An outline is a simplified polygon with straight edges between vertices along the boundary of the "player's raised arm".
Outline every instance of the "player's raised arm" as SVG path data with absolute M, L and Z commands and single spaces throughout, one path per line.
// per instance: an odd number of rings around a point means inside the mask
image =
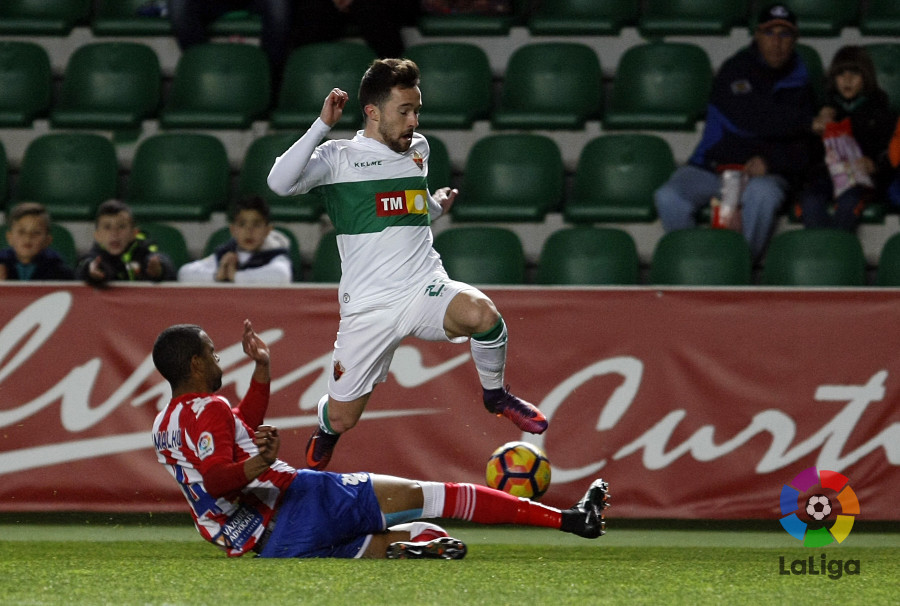
M 324 101 L 322 110 L 320 114 L 320 119 L 330 127 L 332 127 L 339 121 L 342 116 L 344 108 L 349 98 L 349 94 L 338 88 L 334 88 L 328 95 Z

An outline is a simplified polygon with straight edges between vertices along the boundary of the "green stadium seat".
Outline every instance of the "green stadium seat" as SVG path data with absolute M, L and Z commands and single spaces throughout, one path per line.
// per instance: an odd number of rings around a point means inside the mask
M 646 38 L 669 36 L 717 36 L 728 35 L 733 27 L 748 24 L 748 0 L 645 0 L 638 23 L 639 32 Z
M 160 124 L 165 128 L 240 129 L 248 129 L 253 121 L 264 118 L 269 106 L 271 82 L 269 64 L 266 55 L 258 46 L 247 44 L 225 43 L 206 43 L 190 47 L 179 58 L 167 100 L 160 115 Z
M 656 218 L 656 211 L 653 199 L 653 192 L 670 177 L 676 166 L 672 150 L 666 140 L 656 134 L 642 133 L 617 133 L 598 136 L 584 146 L 580 154 L 573 181 L 573 189 L 563 208 L 564 219 L 571 223 L 612 222 L 653 222 Z
M 595 52 L 586 44 L 571 42 L 528 43 L 515 50 L 510 58 L 504 76 L 499 103 L 493 112 L 492 124 L 495 129 L 560 129 L 579 130 L 584 128 L 586 120 L 600 119 L 603 103 L 603 79 L 600 62 Z
M 741 233 L 731 230 L 699 227 L 673 231 L 665 234 L 657 243 L 651 260 L 649 282 L 658 285 L 733 286 L 751 285 L 752 276 L 752 259 L 749 245 Z
M 493 102 L 493 76 L 487 55 L 482 48 L 474 44 L 458 42 L 433 42 L 414 45 L 407 49 L 406 56 L 419 66 L 423 85 L 423 109 L 420 115 L 420 129 L 467 129 L 472 127 L 474 121 L 489 118 Z M 445 91 L 454 91 L 450 95 Z
M 332 230 L 322 235 L 317 245 L 314 256 L 311 275 L 311 281 L 325 283 L 336 283 L 340 282 L 342 273 L 341 268 L 341 262 L 339 252 L 337 245 L 337 236 L 336 231 Z
M 438 233 L 434 240 L 434 248 L 441 256 L 444 267 L 452 279 L 472 284 L 524 284 L 526 280 L 526 262 L 521 242 L 516 233 L 506 228 L 492 226 L 484 227 L 452 227 Z
M 0 140 L 0 209 L 4 208 L 9 197 L 9 169 L 5 147 Z
M 0 35 L 42 36 L 67 36 L 77 24 L 87 23 L 92 6 L 92 0 L 3 0 L 0 4 Z
M 36 201 L 44 204 L 54 221 L 73 220 L 93 221 L 97 207 L 101 202 L 117 196 L 119 171 L 115 148 L 110 140 L 98 134 L 79 132 L 41 134 L 28 144 L 23 157 L 15 194 L 15 201 Z
M 318 118 L 325 98 L 332 89 L 337 87 L 347 92 L 349 97 L 341 119 L 334 128 L 349 129 L 358 128 L 362 121 L 362 114 L 358 100 L 358 91 L 360 79 L 376 55 L 368 46 L 357 42 L 337 41 L 303 45 L 295 49 L 288 58 L 283 81 L 275 108 L 271 112 L 269 123 L 273 129 L 306 129 Z
M 428 163 L 428 179 L 429 191 L 433 192 L 443 187 L 452 186 L 453 175 L 451 162 L 446 144 L 440 139 L 432 135 L 427 135 L 426 138 L 429 142 L 430 152 Z
M 629 0 L 556 0 L 552 2 L 541 2 L 528 19 L 527 25 L 531 34 L 535 36 L 546 35 L 575 36 L 618 35 L 624 26 L 636 23 L 639 13 L 639 3 Z
M 53 79 L 49 57 L 44 47 L 33 42 L 0 40 L 0 127 L 6 128 L 21 127 L 31 127 L 34 119 L 46 115 L 51 103 Z
M 151 222 L 141 222 L 138 227 L 153 241 L 158 245 L 160 251 L 166 254 L 172 261 L 176 271 L 183 265 L 193 260 L 188 248 L 186 240 L 181 230 L 174 226 L 165 223 Z
M 633 285 L 639 282 L 640 263 L 635 242 L 629 233 L 618 228 L 575 227 L 556 230 L 544 242 L 538 262 L 536 282 L 540 284 L 583 285 Z
M 417 21 L 417 26 L 420 33 L 425 36 L 507 36 L 514 25 L 523 25 L 530 0 L 512 0 L 511 11 L 507 14 L 465 14 L 461 13 L 451 14 L 433 14 L 427 13 L 420 15 Z
M 262 31 L 262 21 L 260 15 L 254 12 L 243 10 L 235 10 L 226 13 L 209 25 L 208 32 L 211 36 L 235 36 L 259 38 Z
M 856 235 L 844 230 L 824 229 L 800 229 L 778 233 L 772 238 L 764 262 L 761 279 L 762 284 L 782 286 L 866 286 L 866 261 L 860 241 Z
M 155 134 L 141 141 L 136 148 L 131 167 L 125 200 L 131 207 L 138 221 L 207 221 L 213 211 L 225 211 L 229 197 L 230 169 L 226 149 L 219 139 L 210 134 L 173 132 Z
M 894 233 L 884 244 L 879 255 L 877 273 L 877 285 L 887 287 L 900 287 L 900 233 Z
M 655 42 L 631 46 L 622 56 L 617 67 L 608 105 L 604 118 L 604 128 L 608 130 L 637 129 L 660 130 L 695 130 L 697 121 L 704 116 L 713 79 L 713 71 L 709 58 L 703 48 L 693 43 L 673 42 Z
M 160 104 L 161 92 L 161 71 L 158 57 L 153 49 L 143 44 L 132 42 L 97 42 L 83 45 L 77 48 L 68 61 L 64 74 L 59 98 L 49 115 L 53 127 L 67 128 L 140 129 L 143 120 L 155 117 Z
M 547 136 L 527 133 L 501 133 L 484 136 L 471 147 L 467 158 L 460 192 L 450 212 L 456 221 L 526 221 L 542 222 L 549 211 L 559 208 L 563 197 L 564 172 L 560 150 L 555 142 Z
M 900 4 L 895 0 L 869 0 L 862 4 L 862 12 L 859 19 L 859 28 L 863 36 L 900 36 Z
M 245 153 L 243 164 L 238 177 L 238 191 L 239 195 L 255 194 L 265 199 L 269 205 L 273 222 L 277 221 L 290 222 L 317 222 L 324 211 L 323 199 L 315 194 L 304 194 L 296 196 L 279 196 L 268 187 L 267 178 L 276 158 L 285 152 L 299 137 L 295 132 L 264 135 L 253 140 Z
M 797 16 L 798 29 L 801 37 L 832 37 L 839 36 L 843 28 L 858 24 L 860 3 L 846 0 L 783 0 L 783 4 L 790 8 Z
M 869 43 L 863 45 L 869 54 L 875 66 L 877 79 L 880 87 L 888 94 L 892 109 L 900 114 L 900 43 L 894 42 L 885 42 L 883 43 Z
M 171 22 L 166 16 L 141 14 L 141 9 L 145 9 L 148 5 L 148 0 L 97 0 L 95 15 L 91 21 L 91 30 L 95 36 L 119 36 L 128 37 L 151 36 L 172 36 Z

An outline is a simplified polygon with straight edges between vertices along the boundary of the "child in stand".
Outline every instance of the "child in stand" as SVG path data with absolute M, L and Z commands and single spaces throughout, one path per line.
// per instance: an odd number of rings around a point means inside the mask
M 292 281 L 293 270 L 289 252 L 289 242 L 285 235 L 274 229 L 270 221 L 270 211 L 267 202 L 258 195 L 240 199 L 235 205 L 231 217 L 230 228 L 231 238 L 208 256 L 183 266 L 178 270 L 178 280 L 184 282 L 219 282 L 251 284 L 288 284 Z
M 9 214 L 10 223 L 6 232 L 6 237 L 9 247 L 0 250 L 0 280 L 73 280 L 74 272 L 54 249 L 49 248 L 52 242 L 50 231 L 50 215 L 43 205 L 35 202 L 23 202 L 14 207 Z
M 852 133 L 862 155 L 858 160 L 860 172 L 869 177 L 872 185 L 857 183 L 835 196 L 834 183 L 823 153 L 823 160 L 814 166 L 807 180 L 800 199 L 801 216 L 806 227 L 831 227 L 851 231 L 855 231 L 866 202 L 877 196 L 884 197 L 891 172 L 886 151 L 897 119 L 890 107 L 887 94 L 878 86 L 874 64 L 865 49 L 859 46 L 846 46 L 839 49 L 832 60 L 828 75 L 829 82 L 826 102 L 813 122 L 813 131 L 823 136 L 830 124 L 849 119 Z M 834 205 L 833 215 L 828 211 Z
M 148 281 L 157 282 L 175 280 L 174 266 L 168 256 L 158 250 L 158 246 L 150 240 L 137 227 L 131 210 L 124 202 L 113 199 L 104 202 L 99 206 L 95 222 L 94 243 L 89 252 L 81 258 L 76 270 L 76 277 L 95 286 L 104 286 L 110 281 Z

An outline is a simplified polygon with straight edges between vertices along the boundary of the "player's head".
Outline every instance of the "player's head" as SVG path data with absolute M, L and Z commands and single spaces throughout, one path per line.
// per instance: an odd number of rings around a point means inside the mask
M 418 66 L 412 61 L 407 59 L 376 59 L 370 66 L 363 77 L 360 85 L 358 98 L 364 114 L 366 135 L 377 139 L 395 151 L 401 153 L 408 150 L 412 141 L 412 135 L 418 125 L 418 117 L 421 106 L 421 93 L 418 86 L 420 77 Z
M 162 376 L 169 382 L 173 389 L 185 386 L 195 380 L 204 391 L 214 392 L 221 387 L 222 371 L 218 364 L 218 358 L 211 339 L 200 326 L 191 324 L 178 324 L 163 330 L 158 336 L 153 346 L 152 357 L 155 366 Z

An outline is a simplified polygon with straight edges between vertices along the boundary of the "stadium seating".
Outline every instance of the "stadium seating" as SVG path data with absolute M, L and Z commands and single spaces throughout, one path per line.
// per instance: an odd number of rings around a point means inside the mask
M 452 279 L 474 284 L 524 284 L 526 280 L 526 262 L 521 242 L 515 232 L 506 228 L 493 226 L 473 227 L 451 227 L 437 234 L 434 240 L 434 248 L 441 256 L 444 267 Z
M 337 245 L 336 232 L 332 230 L 321 236 L 315 250 L 311 274 L 311 281 L 315 282 L 330 283 L 338 283 L 341 278 L 341 262 Z
M 57 36 L 67 36 L 76 24 L 87 23 L 93 0 L 3 0 L 0 4 L 0 34 L 4 35 Z
M 158 245 L 160 251 L 166 254 L 172 261 L 176 271 L 183 265 L 191 261 L 192 258 L 188 250 L 186 240 L 183 234 L 177 227 L 163 223 L 153 222 L 142 222 L 138 226 L 149 238 Z
M 551 2 L 540 2 L 528 20 L 527 25 L 532 35 L 588 36 L 597 35 L 618 35 L 623 27 L 635 23 L 639 13 L 639 3 L 629 0 L 606 0 L 602 2 L 595 0 L 555 0 Z
M 860 32 L 865 36 L 900 36 L 900 4 L 895 0 L 868 0 L 863 6 L 859 21 Z
M 843 28 L 857 24 L 859 19 L 859 3 L 846 0 L 784 0 L 784 4 L 790 8 L 797 16 L 798 29 L 801 37 L 826 36 L 838 36 Z
M 514 51 L 506 68 L 499 103 L 493 112 L 492 124 L 495 129 L 582 129 L 586 121 L 600 118 L 603 102 L 603 79 L 599 60 L 595 52 L 585 44 L 573 42 L 528 43 Z
M 876 282 L 878 286 L 893 287 L 900 287 L 900 233 L 893 233 L 884 244 L 879 254 Z
M 349 97 L 341 119 L 335 128 L 354 129 L 361 125 L 362 115 L 358 100 L 359 82 L 367 67 L 376 56 L 368 46 L 355 42 L 338 41 L 303 45 L 292 51 L 287 62 L 283 81 L 276 105 L 269 118 L 270 126 L 275 129 L 306 129 L 318 118 L 325 98 L 333 88 L 337 87 L 347 92 Z
M 900 112 L 900 43 L 894 42 L 886 42 L 884 43 L 871 43 L 863 45 L 871 57 L 876 69 L 877 79 L 880 87 L 888 94 L 892 109 L 896 112 Z
M 563 196 L 564 172 L 560 150 L 553 140 L 543 135 L 523 133 L 490 134 L 478 140 L 472 147 L 467 157 L 460 194 L 451 210 L 454 219 L 460 221 L 542 221 L 550 210 L 558 208 Z
M 778 233 L 772 238 L 764 261 L 761 283 L 767 285 L 804 287 L 809 286 L 864 286 L 866 282 L 866 262 L 860 241 L 856 235 L 849 232 L 824 228 L 794 230 Z
M 44 47 L 34 42 L 20 41 L 0 40 L 0 127 L 30 127 L 35 118 L 45 115 L 50 107 L 53 81 L 49 57 Z
M 646 38 L 680 35 L 728 35 L 733 27 L 747 23 L 748 9 L 748 0 L 648 0 L 643 4 L 638 23 L 639 32 Z
M 140 14 L 140 10 L 148 8 L 148 0 L 97 0 L 96 9 L 91 24 L 92 33 L 97 36 L 121 36 L 126 37 L 149 36 L 172 36 L 171 22 L 168 18 L 161 15 Z
M 83 45 L 77 48 L 68 61 L 65 71 L 59 97 L 50 114 L 51 123 L 54 127 L 73 128 L 140 129 L 143 120 L 154 117 L 160 105 L 161 87 L 161 73 L 159 61 L 153 49 L 140 43 L 128 42 L 97 42 Z
M 438 189 L 443 187 L 452 186 L 452 168 L 448 150 L 444 142 L 435 136 L 427 134 L 426 138 L 429 142 L 430 152 L 428 163 L 428 179 L 429 191 L 433 192 Z
M 489 118 L 493 102 L 493 77 L 487 55 L 482 48 L 473 44 L 460 42 L 434 42 L 414 45 L 407 49 L 406 56 L 416 62 L 420 69 L 422 80 L 425 84 L 423 95 L 423 110 L 420 116 L 420 128 L 470 129 L 475 121 Z
M 635 242 L 629 232 L 616 228 L 584 227 L 562 228 L 552 233 L 543 244 L 538 262 L 536 280 L 537 284 L 580 285 L 633 285 L 639 282 L 640 263 Z
M 0 142 L 0 209 L 4 208 L 9 197 L 9 171 L 6 152 L 1 139 Z
M 648 222 L 655 220 L 656 212 L 653 200 L 653 191 L 668 179 L 676 166 L 672 151 L 667 142 L 657 135 L 646 133 L 618 133 L 597 136 L 582 148 L 574 177 L 573 190 L 563 207 L 565 221 L 574 223 L 639 221 Z
M 286 151 L 298 138 L 297 133 L 275 133 L 261 136 L 253 140 L 245 153 L 243 164 L 238 177 L 238 195 L 257 194 L 269 203 L 272 221 L 297 222 L 313 222 L 318 221 L 324 210 L 322 199 L 318 195 L 310 194 L 283 197 L 278 195 L 269 188 L 266 180 L 276 158 Z
M 509 14 L 493 15 L 463 14 L 425 14 L 420 16 L 417 23 L 418 31 L 425 36 L 504 36 L 509 34 L 512 26 L 524 24 L 526 12 L 529 7 L 529 0 L 512 0 L 512 9 Z
M 25 151 L 15 190 L 15 201 L 36 201 L 44 204 L 55 221 L 72 220 L 94 221 L 97 206 L 105 200 L 116 197 L 118 192 L 118 162 L 114 146 L 110 140 L 98 134 L 79 132 L 49 133 L 37 137 L 30 142 Z
M 225 147 L 219 139 L 210 134 L 173 132 L 153 135 L 141 141 L 136 148 L 132 162 L 125 201 L 130 205 L 138 221 L 207 221 L 214 210 L 218 211 L 225 210 L 229 196 L 230 167 Z
M 604 128 L 608 130 L 637 129 L 668 130 L 694 130 L 697 122 L 704 114 L 712 84 L 713 72 L 710 60 L 703 48 L 693 43 L 669 42 L 655 42 L 629 47 L 623 54 L 616 69 L 608 106 L 604 116 Z
M 731 230 L 700 227 L 667 232 L 657 243 L 651 261 L 649 279 L 650 284 L 669 285 L 728 286 L 751 285 L 752 276 L 752 259 L 749 246 L 741 233 Z
M 262 28 L 262 19 L 258 13 L 245 10 L 235 10 L 226 13 L 209 25 L 208 32 L 211 36 L 237 36 L 258 38 L 261 34 Z
M 231 43 L 205 43 L 188 48 L 179 58 L 167 100 L 160 115 L 160 123 L 165 128 L 248 129 L 253 121 L 264 117 L 269 105 L 271 81 L 268 60 L 265 54 L 257 45 Z

